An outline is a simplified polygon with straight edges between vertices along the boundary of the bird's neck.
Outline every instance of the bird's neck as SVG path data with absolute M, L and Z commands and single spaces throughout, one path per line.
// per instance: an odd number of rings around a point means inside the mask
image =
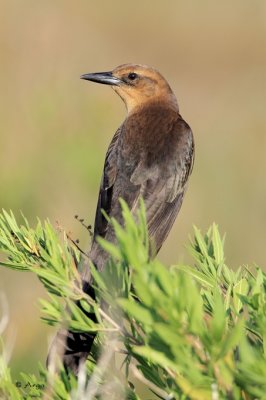
M 173 95 L 166 99 L 164 98 L 154 98 L 144 102 L 137 104 L 133 107 L 127 107 L 128 115 L 128 117 L 132 116 L 132 115 L 144 112 L 144 113 L 150 110 L 158 110 L 158 113 L 159 112 L 163 110 L 165 111 L 179 113 L 179 107 L 175 96 L 172 94 Z
M 124 128 L 125 136 L 131 139 L 132 138 L 140 142 L 144 141 L 145 146 L 145 137 L 152 137 L 156 136 L 157 138 L 161 136 L 163 137 L 169 133 L 174 123 L 179 117 L 178 107 L 171 107 L 170 103 L 160 102 L 154 102 L 152 103 L 146 104 L 141 107 L 136 108 L 133 112 L 129 113 L 123 124 Z

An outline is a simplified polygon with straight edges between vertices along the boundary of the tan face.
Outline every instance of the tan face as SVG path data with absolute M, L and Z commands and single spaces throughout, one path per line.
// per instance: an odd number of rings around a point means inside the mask
M 173 93 L 169 85 L 159 72 L 154 69 L 145 66 L 130 64 L 126 64 L 116 68 L 112 71 L 112 75 L 120 80 L 122 84 L 112 86 L 114 90 L 118 93 L 125 103 L 129 111 L 136 107 L 163 97 L 173 96 Z
M 163 101 L 168 103 L 172 107 L 176 109 L 178 108 L 176 99 L 168 83 L 159 72 L 152 68 L 146 66 L 134 64 L 126 64 L 119 66 L 110 72 L 95 73 L 82 75 L 80 78 L 96 82 L 110 85 L 123 100 L 126 105 L 128 112 L 132 112 L 133 110 L 150 102 L 154 102 Z

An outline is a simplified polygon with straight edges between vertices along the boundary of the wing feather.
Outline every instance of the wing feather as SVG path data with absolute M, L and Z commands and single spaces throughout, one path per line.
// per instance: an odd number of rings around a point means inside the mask
M 94 236 L 100 235 L 100 236 L 104 237 L 106 232 L 107 226 L 107 222 L 102 212 L 103 209 L 108 216 L 110 213 L 111 202 L 112 198 L 113 186 L 115 182 L 117 174 L 117 149 L 119 137 L 121 133 L 121 126 L 116 132 L 110 144 L 106 155 L 103 174 L 100 187 L 96 212 L 94 228 Z

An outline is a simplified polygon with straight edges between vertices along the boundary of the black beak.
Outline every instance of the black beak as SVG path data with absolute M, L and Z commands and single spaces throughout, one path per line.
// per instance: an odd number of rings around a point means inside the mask
M 102 72 L 98 73 L 92 73 L 81 75 L 80 79 L 88 80 L 99 83 L 104 84 L 117 86 L 121 84 L 122 82 L 120 79 L 114 76 L 113 76 L 112 72 Z

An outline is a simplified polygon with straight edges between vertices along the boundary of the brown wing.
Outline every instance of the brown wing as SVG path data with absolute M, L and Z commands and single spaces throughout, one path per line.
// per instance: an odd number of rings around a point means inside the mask
M 103 174 L 100 187 L 97 206 L 95 219 L 94 230 L 94 236 L 100 235 L 100 236 L 104 237 L 106 232 L 107 226 L 107 222 L 103 215 L 102 210 L 104 210 L 108 216 L 110 213 L 110 209 L 113 191 L 113 186 L 116 178 L 117 172 L 117 147 L 119 136 L 121 132 L 121 126 L 116 132 L 109 146 L 106 156 L 104 166 Z
M 180 117 L 174 126 L 171 133 L 177 137 L 175 152 L 175 156 L 168 160 L 164 159 L 161 164 L 151 170 L 151 173 L 147 180 L 147 171 L 144 173 L 145 177 L 141 182 L 141 170 L 137 181 L 141 185 L 139 193 L 143 198 L 145 202 L 149 235 L 155 246 L 154 253 L 158 252 L 169 233 L 180 209 L 187 186 L 187 182 L 193 168 L 194 154 L 194 144 L 192 131 L 185 121 Z M 138 203 L 136 198 L 134 204 Z

